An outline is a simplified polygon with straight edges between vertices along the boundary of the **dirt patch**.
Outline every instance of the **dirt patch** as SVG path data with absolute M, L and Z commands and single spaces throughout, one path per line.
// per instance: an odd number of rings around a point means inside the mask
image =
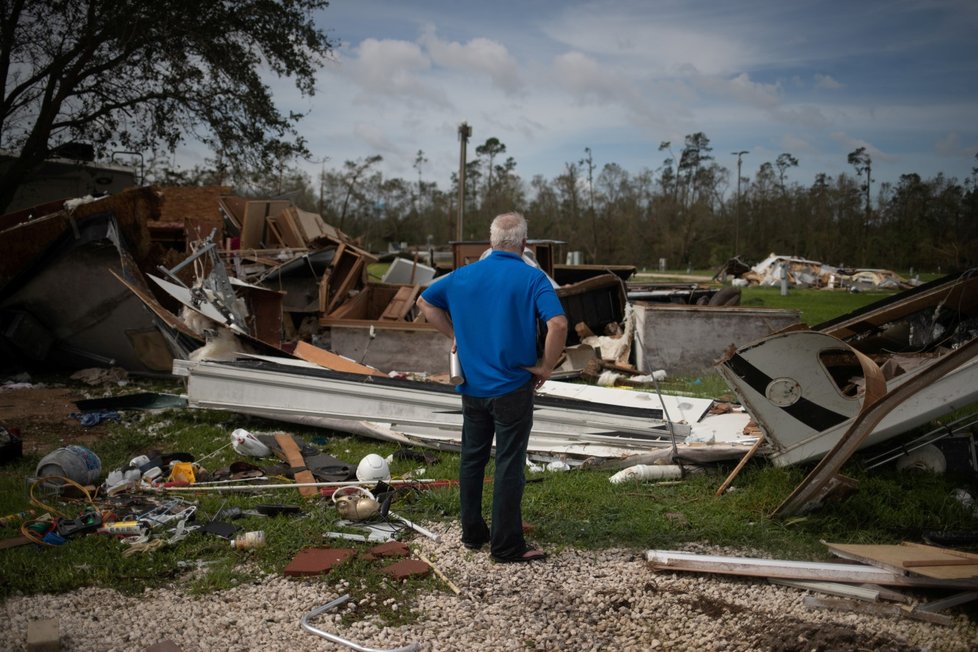
M 871 635 L 859 634 L 856 629 L 829 623 L 811 623 L 794 621 L 767 624 L 758 628 L 757 638 L 751 642 L 752 649 L 785 652 L 831 652 L 837 650 L 888 652 L 917 652 L 918 648 L 879 634 Z
M 18 429 L 23 443 L 23 456 L 44 455 L 53 450 L 69 444 L 76 444 L 89 447 L 108 433 L 106 425 L 83 426 L 79 420 L 71 415 L 80 412 L 74 402 L 87 398 L 86 391 L 92 388 L 54 385 L 33 385 L 26 388 L 0 390 L 0 422 L 9 429 Z

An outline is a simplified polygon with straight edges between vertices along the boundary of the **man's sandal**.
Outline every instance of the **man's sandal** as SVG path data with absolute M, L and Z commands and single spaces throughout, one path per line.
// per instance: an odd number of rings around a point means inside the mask
M 528 548 L 521 554 L 514 557 L 502 557 L 492 556 L 492 560 L 498 563 L 519 563 L 543 560 L 547 558 L 547 554 L 543 551 L 538 549 Z

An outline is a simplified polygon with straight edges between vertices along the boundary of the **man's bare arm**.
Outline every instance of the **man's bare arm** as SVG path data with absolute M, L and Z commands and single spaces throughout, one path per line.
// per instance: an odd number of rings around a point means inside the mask
M 539 388 L 545 381 L 551 377 L 553 369 L 560 357 L 565 347 L 568 327 L 566 316 L 560 315 L 547 320 L 547 333 L 544 345 L 544 355 L 539 365 L 525 368 L 533 374 L 535 388 Z
M 433 325 L 441 333 L 454 340 L 454 328 L 449 314 L 445 311 L 427 302 L 421 297 L 419 297 L 416 304 L 424 315 L 426 320 Z

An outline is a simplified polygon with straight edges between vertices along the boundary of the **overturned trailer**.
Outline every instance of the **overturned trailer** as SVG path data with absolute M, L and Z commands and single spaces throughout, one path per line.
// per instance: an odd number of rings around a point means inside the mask
M 947 355 L 968 345 L 978 337 L 978 269 L 951 275 L 875 303 L 810 329 L 778 333 L 736 349 L 717 368 L 766 435 L 770 450 L 766 456 L 780 466 L 820 459 L 832 450 L 874 403 L 903 387 L 900 401 L 890 407 L 883 418 L 861 438 L 857 450 L 878 444 L 978 401 L 978 356 L 969 355 L 928 382 L 916 382 Z

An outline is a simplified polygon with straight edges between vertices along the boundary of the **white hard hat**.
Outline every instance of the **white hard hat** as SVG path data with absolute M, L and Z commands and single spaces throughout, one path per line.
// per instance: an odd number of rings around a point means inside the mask
M 386 482 L 391 479 L 389 467 L 387 461 L 378 454 L 372 453 L 365 456 L 360 462 L 357 468 L 356 475 L 357 479 L 362 482 L 382 481 Z

